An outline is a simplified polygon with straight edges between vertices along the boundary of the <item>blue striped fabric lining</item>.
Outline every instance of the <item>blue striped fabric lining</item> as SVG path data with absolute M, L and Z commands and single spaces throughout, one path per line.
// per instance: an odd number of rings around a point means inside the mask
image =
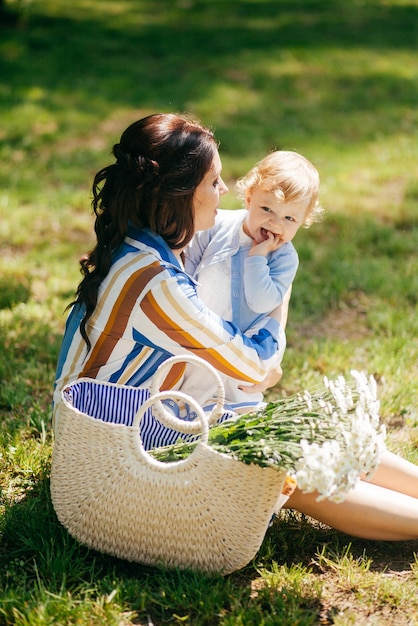
M 64 390 L 64 394 L 67 400 L 76 408 L 94 418 L 107 422 L 131 426 L 135 416 L 141 404 L 148 399 L 150 394 L 147 390 L 122 386 L 104 385 L 97 381 L 92 380 L 75 382 Z
M 64 389 L 63 394 L 65 398 L 73 407 L 95 419 L 108 423 L 120 424 L 131 426 L 138 410 L 142 403 L 150 397 L 149 390 L 125 386 L 100 384 L 102 382 L 93 380 L 76 381 Z M 149 408 L 142 417 L 140 426 L 142 443 L 146 450 L 172 444 L 181 439 L 185 441 L 192 441 L 196 439 L 196 435 L 184 435 L 161 424 L 153 415 Z M 197 416 L 186 406 L 188 414 L 180 416 L 177 404 L 173 401 L 168 400 L 164 402 L 176 416 L 188 420 L 192 420 Z M 231 416 L 231 413 L 225 413 L 220 421 L 224 420 Z

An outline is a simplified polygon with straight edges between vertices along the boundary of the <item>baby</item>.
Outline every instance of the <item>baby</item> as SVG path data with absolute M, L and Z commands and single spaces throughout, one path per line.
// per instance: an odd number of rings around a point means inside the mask
M 298 256 L 292 241 L 301 226 L 308 226 L 318 219 L 322 211 L 318 201 L 319 187 L 319 175 L 312 163 L 298 153 L 290 151 L 275 151 L 264 158 L 237 182 L 237 191 L 245 206 L 243 210 L 219 210 L 214 228 L 197 233 L 185 251 L 185 269 L 198 283 L 198 293 L 208 308 L 223 318 L 232 322 L 249 335 L 254 334 L 258 322 L 284 302 L 286 294 L 290 295 L 290 289 L 298 268 Z M 235 402 L 247 400 L 260 401 L 260 395 L 249 394 L 238 380 L 227 379 L 226 383 L 227 399 Z M 282 360 L 286 344 L 284 330 L 282 326 L 279 335 L 278 365 Z

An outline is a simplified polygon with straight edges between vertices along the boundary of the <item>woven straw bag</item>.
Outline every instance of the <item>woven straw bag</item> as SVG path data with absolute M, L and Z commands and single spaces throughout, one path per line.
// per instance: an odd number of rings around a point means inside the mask
M 130 426 L 109 422 L 78 410 L 69 399 L 72 386 L 88 384 L 90 396 L 106 387 L 117 387 L 121 400 L 119 409 L 122 416 L 125 409 L 123 399 L 133 388 L 89 379 L 79 379 L 70 384 L 61 395 L 51 470 L 51 492 L 53 505 L 59 520 L 74 538 L 93 549 L 127 560 L 155 566 L 187 568 L 214 573 L 228 574 L 245 566 L 257 553 L 277 504 L 286 475 L 285 471 L 245 464 L 210 448 L 208 444 L 209 421 L 202 409 L 191 397 L 176 391 L 158 392 L 160 382 L 167 368 L 177 361 L 189 361 L 208 370 L 216 377 L 218 386 L 218 403 L 209 419 L 213 421 L 219 417 L 223 403 L 223 387 L 217 372 L 198 357 L 172 357 L 160 367 L 154 378 L 150 397 L 143 402 Z M 158 461 L 147 453 L 142 444 L 140 429 L 141 418 L 152 406 L 160 422 L 181 432 L 201 432 L 201 438 L 193 451 L 186 459 L 169 463 Z M 169 398 L 188 403 L 197 412 L 197 420 L 190 422 L 181 421 L 164 408 L 161 401 Z

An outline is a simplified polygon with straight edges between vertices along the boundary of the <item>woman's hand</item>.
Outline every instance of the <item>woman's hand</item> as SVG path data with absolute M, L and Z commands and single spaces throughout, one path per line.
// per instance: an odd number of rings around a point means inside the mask
M 272 387 L 277 384 L 280 380 L 282 376 L 283 372 L 281 367 L 279 364 L 276 368 L 271 369 L 263 381 L 259 383 L 249 386 L 239 385 L 238 388 L 243 391 L 247 393 L 264 393 L 267 389 Z

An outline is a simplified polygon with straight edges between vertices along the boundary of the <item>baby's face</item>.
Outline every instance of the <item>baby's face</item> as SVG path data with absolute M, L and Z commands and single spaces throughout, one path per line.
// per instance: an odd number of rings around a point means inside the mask
M 298 200 L 286 201 L 281 200 L 272 192 L 264 191 L 258 187 L 247 193 L 246 200 L 246 207 L 248 211 L 245 222 L 244 229 L 247 234 L 258 244 L 268 239 L 270 233 L 280 240 L 280 245 L 292 240 L 300 227 L 304 223 L 309 204 L 309 198 L 303 198 Z

